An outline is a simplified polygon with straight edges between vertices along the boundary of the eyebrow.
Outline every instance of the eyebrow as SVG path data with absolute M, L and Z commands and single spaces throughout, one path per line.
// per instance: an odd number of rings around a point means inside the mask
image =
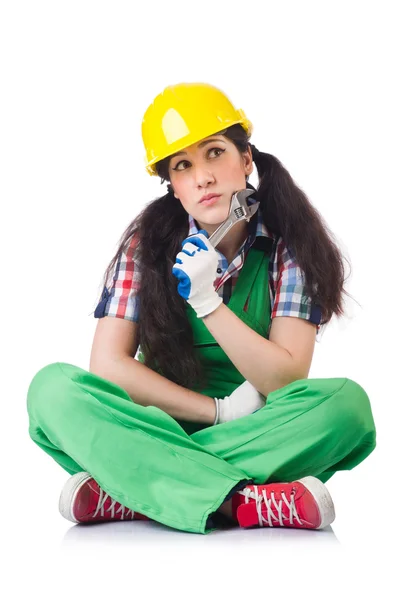
M 206 140 L 205 141 L 200 143 L 198 146 L 200 148 L 212 142 L 220 141 L 221 142 L 225 143 L 225 141 L 221 139 L 217 138 L 212 138 L 214 139 Z M 187 153 L 183 151 L 181 151 L 172 155 L 171 158 L 175 157 L 179 155 L 186 155 Z

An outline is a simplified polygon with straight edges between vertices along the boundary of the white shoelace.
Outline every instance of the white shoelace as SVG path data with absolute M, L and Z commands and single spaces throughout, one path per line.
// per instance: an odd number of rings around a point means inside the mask
M 294 516 L 301 525 L 302 522 L 297 514 L 294 497 L 296 492 L 292 491 L 290 501 L 289 503 L 284 492 L 281 493 L 282 499 L 278 504 L 274 497 L 274 492 L 271 492 L 271 498 L 268 499 L 266 493 L 266 489 L 262 490 L 262 494 L 258 494 L 258 489 L 256 485 L 254 485 L 254 491 L 251 491 L 248 487 L 238 493 L 245 496 L 245 503 L 248 503 L 250 498 L 255 499 L 258 518 L 259 526 L 273 526 L 272 519 L 277 523 L 284 527 L 283 519 L 288 520 L 288 517 L 283 515 L 282 510 L 282 502 L 284 501 L 290 512 L 289 521 L 292 526 L 293 523 Z M 262 513 L 262 504 L 265 504 L 269 521 L 265 519 Z M 278 512 L 278 518 L 272 511 L 271 503 L 272 501 Z
M 98 504 L 95 512 L 93 515 L 94 518 L 97 515 L 99 510 L 101 511 L 101 516 L 105 516 L 105 511 L 111 511 L 111 517 L 114 518 L 115 514 L 121 513 L 121 521 L 126 517 L 128 517 L 130 512 L 133 518 L 135 512 L 120 503 L 119 509 L 115 512 L 114 508 L 117 501 L 113 500 L 110 506 L 105 509 L 104 506 L 106 500 L 109 496 L 109 494 L 105 493 L 100 486 L 98 486 L 100 494 Z M 124 514 L 125 509 L 127 512 Z

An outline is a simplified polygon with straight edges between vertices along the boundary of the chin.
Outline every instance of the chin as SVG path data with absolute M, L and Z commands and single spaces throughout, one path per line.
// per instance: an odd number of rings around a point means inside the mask
M 208 223 L 214 224 L 218 222 L 221 223 L 227 219 L 229 213 L 229 209 L 222 206 L 212 206 L 204 216 Z M 200 216 L 203 217 L 203 215 Z

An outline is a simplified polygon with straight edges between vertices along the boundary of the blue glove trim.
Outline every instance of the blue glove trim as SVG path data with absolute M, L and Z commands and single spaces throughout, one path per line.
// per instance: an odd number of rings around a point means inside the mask
M 180 281 L 177 287 L 179 295 L 186 300 L 190 297 L 191 289 L 191 281 L 189 276 L 181 269 L 173 267 L 172 274 L 176 276 Z M 197 253 L 201 250 L 209 251 L 205 245 L 202 239 L 201 239 L 196 234 L 184 239 L 182 243 L 182 251 L 191 256 L 195 256 L 196 250 L 192 252 L 183 249 L 184 245 L 190 242 L 194 243 L 197 247 Z M 197 232 L 203 234 L 207 238 L 209 237 L 208 233 L 202 229 Z M 175 262 L 179 264 L 183 264 L 183 261 L 178 257 Z
M 183 270 L 173 267 L 172 272 L 180 281 L 177 287 L 179 295 L 186 300 L 190 297 L 191 287 L 191 282 L 190 277 L 186 275 L 186 274 Z M 181 262 L 183 261 L 178 261 Z
M 187 251 L 183 249 L 184 245 L 190 242 L 195 244 L 198 248 L 198 252 L 201 249 L 208 251 L 208 249 L 203 240 L 195 235 L 192 236 L 184 239 L 182 243 L 182 250 L 188 254 L 188 255 L 192 255 Z

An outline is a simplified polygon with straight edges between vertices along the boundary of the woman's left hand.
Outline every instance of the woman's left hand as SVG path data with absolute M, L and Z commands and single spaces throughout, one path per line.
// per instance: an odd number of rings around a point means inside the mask
M 218 264 L 218 256 L 214 248 L 208 240 L 208 233 L 204 230 L 200 230 L 197 234 L 187 238 L 182 242 L 182 251 L 177 254 L 176 261 L 171 272 L 181 281 L 178 285 L 178 292 L 192 307 L 197 312 L 197 317 L 201 318 L 213 312 L 223 301 L 214 288 L 214 281 L 216 278 L 216 271 Z

